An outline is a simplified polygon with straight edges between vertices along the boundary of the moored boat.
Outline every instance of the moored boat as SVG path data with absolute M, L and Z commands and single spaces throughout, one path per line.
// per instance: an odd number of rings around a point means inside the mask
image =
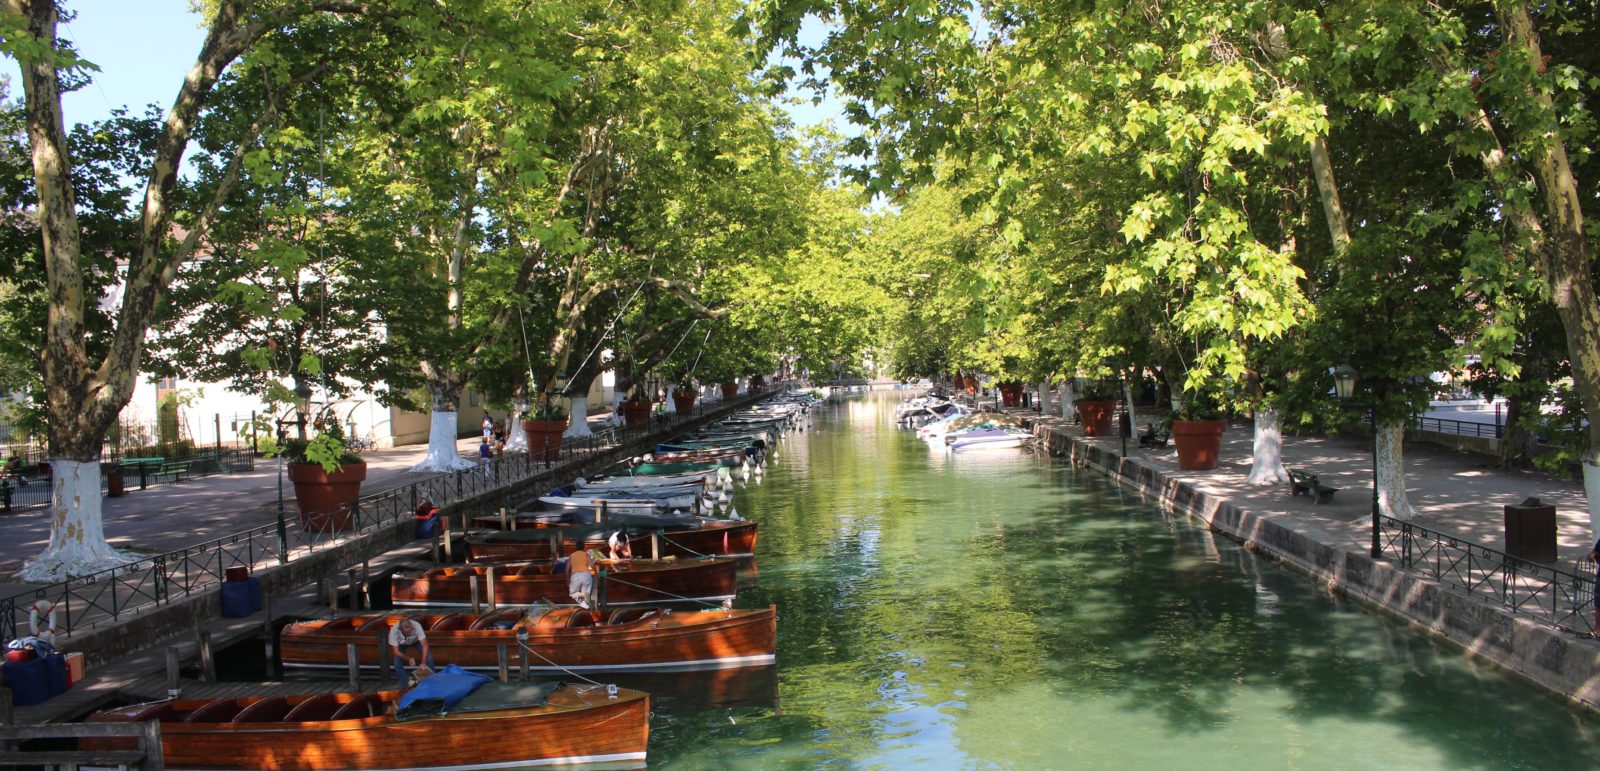
M 748 520 L 722 520 L 687 517 L 642 517 L 617 514 L 600 524 L 565 527 L 543 527 L 470 535 L 466 539 L 470 559 L 475 562 L 523 560 L 550 560 L 564 556 L 582 544 L 584 548 L 604 548 L 610 533 L 623 529 L 627 532 L 632 553 L 642 557 L 661 557 L 748 556 L 754 553 L 758 532 L 756 523 Z
M 89 717 L 90 722 L 127 722 L 160 721 L 162 752 L 166 769 L 482 769 L 585 764 L 637 764 L 645 761 L 649 727 L 649 697 L 644 692 L 623 688 L 610 695 L 605 686 L 489 683 L 482 684 L 443 713 L 409 719 L 395 715 L 402 691 L 170 700 L 103 711 Z M 133 739 L 84 739 L 84 749 L 121 749 Z
M 558 572 L 559 562 L 538 562 L 438 567 L 415 573 L 398 573 L 391 578 L 391 600 L 396 607 L 471 606 L 473 578 L 477 578 L 480 602 L 491 599 L 498 605 L 529 605 L 539 601 L 558 605 L 572 603 L 567 589 L 568 573 Z M 596 594 L 609 607 L 682 601 L 723 602 L 734 598 L 738 579 L 737 560 L 732 558 L 661 560 L 637 559 L 620 563 L 606 562 L 596 580 Z
M 282 629 L 280 649 L 285 668 L 344 669 L 347 665 L 347 646 L 355 645 L 361 666 L 373 668 L 385 665 L 388 649 L 381 638 L 393 624 L 409 616 L 423 624 L 434 660 L 467 668 L 497 669 L 500 646 L 505 645 L 511 661 L 517 661 L 519 632 L 526 631 L 530 670 L 546 672 L 630 670 L 666 671 L 761 665 L 775 661 L 776 608 L 755 609 L 675 610 L 664 608 L 636 607 L 621 609 L 587 610 L 566 607 L 542 612 L 519 607 L 486 614 L 406 614 L 354 615 L 294 623 Z

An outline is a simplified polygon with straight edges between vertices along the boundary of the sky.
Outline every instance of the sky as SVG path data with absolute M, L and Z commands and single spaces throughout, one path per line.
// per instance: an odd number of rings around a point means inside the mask
M 78 18 L 62 26 L 60 34 L 74 42 L 81 56 L 101 67 L 91 84 L 62 98 L 66 121 L 70 125 L 107 118 L 114 108 L 127 107 L 136 114 L 152 102 L 165 109 L 177 95 L 179 85 L 203 43 L 200 15 L 190 12 L 190 0 L 67 0 L 66 5 Z M 810 94 L 800 94 L 802 105 L 784 105 L 798 125 L 814 125 L 832 119 L 835 130 L 854 135 L 843 119 L 841 104 L 830 97 L 820 105 L 811 105 Z M 0 57 L 0 72 L 11 80 L 11 97 L 20 99 L 21 87 L 15 60 Z M 814 22 L 807 24 L 802 37 L 821 36 L 822 32 Z

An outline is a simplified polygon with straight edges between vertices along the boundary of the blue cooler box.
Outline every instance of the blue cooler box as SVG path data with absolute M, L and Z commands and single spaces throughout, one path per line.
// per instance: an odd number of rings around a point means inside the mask
M 18 706 L 29 706 L 46 702 L 51 696 L 46 669 L 46 662 L 43 658 L 24 662 L 7 662 L 1 665 L 6 686 L 12 690 L 13 703 Z
M 223 617 L 236 618 L 245 617 L 260 611 L 262 606 L 260 579 L 253 576 L 241 581 L 223 582 L 221 590 L 221 613 Z

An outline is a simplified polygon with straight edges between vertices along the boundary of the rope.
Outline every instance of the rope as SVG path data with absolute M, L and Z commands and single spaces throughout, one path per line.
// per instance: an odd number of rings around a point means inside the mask
M 698 323 L 701 319 L 697 318 L 692 321 L 690 326 L 686 329 L 671 351 L 665 358 L 665 360 L 671 360 L 673 355 L 677 351 L 688 334 Z M 698 355 L 696 362 L 698 362 Z
M 698 604 L 710 609 L 721 609 L 721 605 L 698 598 L 693 598 L 675 594 L 659 588 L 645 586 L 615 578 L 613 573 L 607 572 L 606 581 L 652 592 L 680 601 Z
M 596 344 L 574 372 L 574 374 L 580 373 L 598 351 L 612 331 L 617 323 L 621 319 L 648 281 L 641 281 L 639 286 L 606 328 L 605 332 L 598 338 Z M 561 395 L 565 396 L 572 380 L 569 376 L 567 384 L 563 384 Z
M 698 363 L 703 355 L 705 346 L 708 342 L 714 328 L 708 328 L 708 332 L 703 340 L 694 362 L 691 366 L 689 373 L 691 380 L 698 368 Z
M 519 641 L 518 644 L 521 649 L 537 657 L 553 667 L 568 675 L 596 686 L 604 686 L 605 684 L 589 678 L 562 665 L 544 656 L 532 648 L 528 643 Z
M 662 540 L 694 555 L 703 558 L 709 558 L 713 555 L 698 552 L 692 549 L 674 541 L 665 533 L 661 533 L 660 536 Z

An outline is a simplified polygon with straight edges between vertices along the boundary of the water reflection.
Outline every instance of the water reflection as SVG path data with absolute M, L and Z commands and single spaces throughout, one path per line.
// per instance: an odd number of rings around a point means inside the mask
M 1027 451 L 956 456 L 933 452 L 890 422 L 891 394 L 851 398 L 823 412 L 812 431 L 785 440 L 782 464 L 740 495 L 740 510 L 762 522 L 760 580 L 740 595 L 739 606 L 779 605 L 778 692 L 782 709 L 743 706 L 697 709 L 658 705 L 650 759 L 681 767 L 983 767 L 1050 768 L 1089 766 L 1246 767 L 1581 767 L 1599 761 L 1592 720 L 1504 676 L 1327 597 L 1305 579 L 1285 573 L 1185 519 L 1164 516 L 1131 492 Z

